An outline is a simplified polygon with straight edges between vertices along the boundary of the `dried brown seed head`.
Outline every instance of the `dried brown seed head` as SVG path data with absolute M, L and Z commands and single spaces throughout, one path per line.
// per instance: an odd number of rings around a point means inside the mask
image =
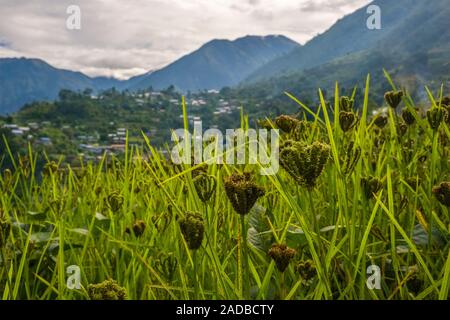
M 130 234 L 132 229 L 134 235 L 137 237 L 138 237 L 142 236 L 146 228 L 146 224 L 145 221 L 141 220 L 137 220 L 133 225 L 131 230 L 128 226 L 125 230 L 126 233 Z
M 450 182 L 443 182 L 438 186 L 434 187 L 432 191 L 437 200 L 443 205 L 447 207 L 450 207 Z
M 385 99 L 388 104 L 391 108 L 396 109 L 401 102 L 404 94 L 402 91 L 390 91 L 385 94 Z
M 341 111 L 339 114 L 339 122 L 341 129 L 345 132 L 346 132 L 352 129 L 356 125 L 358 121 L 358 117 L 352 112 Z
M 291 248 L 290 248 L 283 244 L 274 244 L 271 248 L 268 253 L 269 256 L 274 260 L 277 267 L 280 272 L 284 272 L 287 268 L 291 260 L 295 255 L 297 251 Z
M 375 118 L 374 122 L 377 127 L 381 129 L 385 127 L 387 125 L 388 121 L 388 120 L 387 116 L 383 115 L 379 115 Z
M 413 111 L 407 108 L 404 108 L 402 111 L 402 117 L 406 124 L 409 126 L 413 125 L 416 121 L 416 119 L 414 115 Z

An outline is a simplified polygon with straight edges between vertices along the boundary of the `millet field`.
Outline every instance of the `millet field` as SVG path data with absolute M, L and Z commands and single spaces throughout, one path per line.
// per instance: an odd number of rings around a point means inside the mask
M 12 155 L 6 149 L 2 156 L 14 159 L 14 168 L 4 170 L 0 176 L 0 299 L 151 299 L 282 299 L 293 300 L 316 299 L 449 299 L 450 277 L 450 162 L 450 99 L 442 92 L 428 92 L 428 100 L 424 106 L 416 105 L 405 90 L 394 87 L 385 96 L 386 112 L 375 115 L 369 114 L 370 78 L 367 78 L 364 102 L 355 103 L 354 96 L 340 97 L 338 84 L 332 101 L 326 101 L 319 90 L 320 107 L 306 106 L 292 96 L 293 102 L 298 104 L 299 114 L 259 120 L 259 127 L 280 129 L 280 169 L 276 175 L 263 176 L 259 174 L 260 165 L 229 165 L 225 164 L 175 165 L 147 142 L 146 149 L 128 148 L 123 159 L 106 157 L 98 164 L 83 164 L 75 169 L 57 162 L 49 161 L 42 172 L 36 172 L 36 155 L 30 147 L 28 155 Z M 80 287 L 71 289 L 67 286 L 70 265 L 80 269 Z M 379 287 L 368 288 L 369 266 L 380 268 Z M 242 115 L 241 128 L 248 128 L 249 119 Z

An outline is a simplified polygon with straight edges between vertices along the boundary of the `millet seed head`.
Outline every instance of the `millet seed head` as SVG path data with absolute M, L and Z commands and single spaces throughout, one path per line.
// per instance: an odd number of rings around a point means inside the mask
M 352 112 L 341 111 L 339 114 L 339 122 L 341 129 L 345 132 L 349 131 L 350 130 L 356 125 L 358 121 L 358 117 Z
M 348 112 L 352 112 L 353 110 L 354 103 L 354 99 L 352 99 L 346 96 L 342 96 L 340 99 L 339 103 L 340 111 Z
M 296 141 L 298 141 L 302 140 L 303 136 L 308 132 L 309 128 L 308 129 L 309 124 L 308 122 L 303 120 L 299 120 L 295 126 L 291 129 L 290 134 L 290 138 Z
M 145 231 L 146 227 L 146 225 L 145 221 L 141 220 L 136 220 L 131 229 L 127 227 L 125 230 L 126 233 L 130 234 L 132 229 L 134 235 L 137 237 L 138 237 L 142 236 Z
M 277 267 L 277 268 L 280 272 L 284 272 L 287 268 L 288 267 L 290 262 L 294 257 L 297 251 L 293 249 L 288 247 L 284 244 L 273 244 L 268 253 L 269 257 L 273 259 Z
M 226 194 L 236 212 L 241 215 L 244 215 L 248 214 L 255 204 L 258 198 L 262 197 L 265 193 L 264 190 L 255 183 L 251 174 L 247 172 L 243 174 L 234 174 L 224 179 L 224 185 Z
M 404 108 L 402 111 L 402 117 L 405 123 L 409 126 L 413 125 L 416 121 L 416 119 L 414 116 L 413 112 L 407 108 Z
M 304 281 L 308 281 L 312 279 L 316 274 L 316 268 L 314 262 L 311 260 L 308 260 L 304 261 L 300 261 L 296 266 L 296 271 L 301 277 Z
M 114 212 L 118 212 L 122 207 L 124 200 L 123 196 L 117 191 L 114 191 L 110 193 L 107 198 L 107 203 L 110 209 Z
M 10 234 L 11 227 L 10 223 L 3 219 L 3 218 L 0 214 L 0 249 L 4 247 L 6 244 Z
M 421 180 L 418 176 L 414 177 L 410 177 L 405 179 L 406 183 L 413 189 L 416 190 L 416 188 L 420 185 L 422 181 Z
M 427 119 L 430 126 L 433 130 L 437 130 L 442 122 L 444 121 L 447 112 L 445 108 L 437 107 L 433 107 L 427 111 Z
M 407 132 L 408 128 L 407 124 L 402 121 L 398 121 L 397 126 L 397 133 L 399 137 L 403 137 Z
M 287 133 L 290 133 L 294 127 L 298 124 L 299 120 L 291 116 L 287 115 L 281 115 L 275 119 L 275 124 L 283 131 Z
M 444 121 L 449 127 L 450 125 L 450 105 L 443 105 L 443 109 L 445 110 L 444 115 Z
M 197 194 L 202 202 L 205 203 L 209 201 L 209 200 L 213 195 L 216 189 L 216 178 L 213 176 L 209 175 L 202 173 L 204 174 L 199 174 L 193 178 L 193 183 L 196 190 Z
M 56 162 L 52 161 L 49 162 L 44 165 L 43 172 L 43 174 L 48 176 L 57 172 L 58 170 L 58 164 Z
M 194 178 L 199 175 L 203 174 L 207 174 L 208 172 L 208 165 L 206 164 L 201 164 L 191 172 L 192 178 Z M 183 171 L 182 169 L 180 172 Z
M 387 116 L 383 115 L 378 115 L 374 120 L 375 125 L 379 128 L 382 129 L 387 125 L 388 121 L 388 120 Z
M 442 182 L 440 185 L 433 188 L 432 191 L 437 200 L 443 205 L 447 207 L 450 207 L 450 182 Z
M 28 169 L 30 164 L 30 160 L 28 156 L 19 156 L 19 164 L 20 168 L 24 169 Z
M 12 171 L 9 169 L 5 169 L 3 172 L 3 186 L 6 187 L 12 182 L 13 176 Z
M 383 185 L 380 179 L 370 176 L 369 177 L 361 179 L 361 186 L 364 192 L 365 196 L 369 199 L 374 198 L 374 194 L 376 194 L 382 189 Z
M 125 288 L 119 286 L 115 280 L 110 279 L 98 284 L 89 284 L 87 289 L 90 300 L 126 300 L 127 296 Z
M 330 151 L 331 149 L 329 145 L 319 142 L 315 142 L 310 145 L 308 145 L 302 142 L 286 141 L 281 148 L 280 157 L 280 164 L 291 176 L 300 185 L 311 189 L 315 186 L 317 178 L 321 175 L 330 157 Z
M 268 119 L 261 119 L 257 121 L 258 126 L 261 128 L 269 130 L 273 129 L 273 127 L 271 123 Z
M 185 216 L 179 220 L 180 229 L 185 240 L 190 250 L 196 250 L 200 248 L 204 237 L 204 221 L 202 217 L 199 213 L 187 212 Z
M 391 108 L 396 109 L 401 102 L 404 95 L 405 94 L 401 91 L 390 91 L 386 93 L 385 94 L 385 99 L 388 104 Z
M 353 141 L 348 144 L 345 156 L 342 162 L 343 172 L 347 175 L 351 174 L 361 157 L 361 147 L 357 146 L 356 147 Z

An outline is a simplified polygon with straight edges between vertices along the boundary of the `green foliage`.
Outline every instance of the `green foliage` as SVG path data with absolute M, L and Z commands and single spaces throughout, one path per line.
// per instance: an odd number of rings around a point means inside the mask
M 98 163 L 88 163 L 76 168 L 47 160 L 46 174 L 39 174 L 36 165 L 37 153 L 30 149 L 27 157 L 18 158 L 12 169 L 2 172 L 0 180 L 0 291 L 2 299 L 216 299 L 449 299 L 450 250 L 449 181 L 450 129 L 445 121 L 433 129 L 425 116 L 419 115 L 402 136 L 398 130 L 398 116 L 391 107 L 384 126 L 378 127 L 368 111 L 369 80 L 357 125 L 347 132 L 341 130 L 339 119 L 330 119 L 329 112 L 340 108 L 339 86 L 333 104 L 329 106 L 320 93 L 321 106 L 311 116 L 311 108 L 299 101 L 298 108 L 310 114 L 299 141 L 292 141 L 290 132 L 281 133 L 280 137 L 288 153 L 282 154 L 284 165 L 275 176 L 257 176 L 259 165 L 222 165 L 175 166 L 147 141 L 146 149 L 129 148 L 122 159 L 103 156 Z M 81 273 L 81 289 L 69 290 L 66 285 L 66 266 L 79 265 Z M 369 290 L 366 285 L 368 265 L 379 265 L 381 270 L 381 290 Z M 416 110 L 411 98 L 406 92 L 404 99 L 406 109 Z M 437 106 L 439 100 L 430 93 L 430 105 Z

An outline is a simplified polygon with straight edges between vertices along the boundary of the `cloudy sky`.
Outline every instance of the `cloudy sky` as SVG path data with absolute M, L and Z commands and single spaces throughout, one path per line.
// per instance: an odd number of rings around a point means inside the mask
M 40 58 L 57 67 L 80 71 L 92 76 L 104 75 L 125 78 L 162 67 L 214 38 L 233 39 L 247 35 L 282 34 L 303 43 L 330 27 L 338 19 L 369 3 L 371 0 L 67 0 L 0 0 L 0 57 L 15 57 L 20 56 Z M 68 30 L 66 26 L 68 16 L 66 12 L 68 5 L 78 5 L 81 10 L 81 30 Z

